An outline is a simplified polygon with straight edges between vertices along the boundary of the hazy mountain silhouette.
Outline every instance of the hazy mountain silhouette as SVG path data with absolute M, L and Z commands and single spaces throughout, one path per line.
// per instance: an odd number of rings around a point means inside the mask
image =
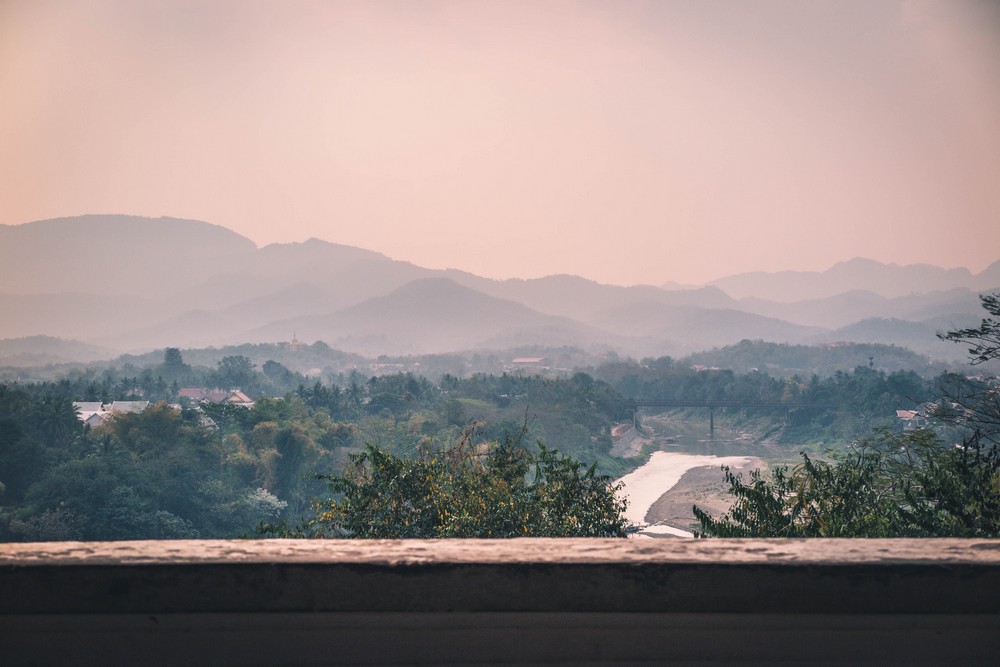
M 528 280 L 514 279 L 499 281 L 486 279 L 463 272 L 449 271 L 446 275 L 461 284 L 492 296 L 522 303 L 539 312 L 567 317 L 588 322 L 605 310 L 632 303 L 657 303 L 667 305 L 695 305 L 706 308 L 725 308 L 735 306 L 735 301 L 718 288 L 710 287 L 668 291 L 653 286 L 641 285 L 626 287 L 602 284 L 581 277 L 563 274 Z
M 976 325 L 979 321 L 970 319 L 965 321 L 948 318 L 924 321 L 911 321 L 892 318 L 869 318 L 818 336 L 810 341 L 817 343 L 842 342 L 871 343 L 883 343 L 887 342 L 933 358 L 955 362 L 961 362 L 967 358 L 966 348 L 938 339 L 937 334 L 955 327 Z
M 616 307 L 605 311 L 592 323 L 606 329 L 616 328 L 620 331 L 627 329 L 631 334 L 671 342 L 689 349 L 701 349 L 732 344 L 744 339 L 760 339 L 776 342 L 796 343 L 822 332 L 820 328 L 801 326 L 777 319 L 731 309 L 706 309 L 688 305 L 673 305 L 654 303 L 639 303 Z
M 427 353 L 470 349 L 486 346 L 492 341 L 518 338 L 523 331 L 531 330 L 544 338 L 534 341 L 540 344 L 564 344 L 587 337 L 587 327 L 570 319 L 541 314 L 521 304 L 487 295 L 445 278 L 429 278 L 414 281 L 385 296 L 371 299 L 328 315 L 301 317 L 282 321 L 247 334 L 266 340 L 287 334 L 290 329 L 295 329 L 302 340 L 321 339 L 340 349 L 368 353 Z
M 243 336 L 248 330 L 260 327 L 262 322 L 292 318 L 304 312 L 327 312 L 336 307 L 336 301 L 322 288 L 306 283 L 300 283 L 271 293 L 218 309 L 198 308 L 127 332 L 121 335 L 109 337 L 109 343 L 125 348 L 148 346 L 151 342 L 154 346 L 175 346 L 202 347 L 246 342 Z M 290 330 L 273 340 L 289 340 L 295 332 Z
M 376 252 L 311 239 L 302 243 L 274 244 L 265 246 L 251 255 L 219 263 L 215 272 L 198 286 L 198 299 L 192 304 L 202 308 L 215 308 L 237 304 L 284 289 L 309 284 L 322 288 L 328 297 L 327 306 L 333 309 L 361 302 L 375 296 L 383 295 L 417 278 L 435 275 L 434 271 L 405 262 L 396 261 Z
M 493 280 L 462 271 L 427 269 L 371 251 L 317 240 L 256 247 L 251 241 L 222 227 L 192 220 L 93 215 L 42 221 L 16 226 L 0 226 L 0 309 L 0 338 L 59 336 L 126 351 L 175 346 L 184 347 L 286 341 L 293 336 L 367 354 L 435 352 L 531 345 L 595 346 L 639 357 L 690 352 L 752 339 L 786 342 L 848 340 L 906 345 L 935 356 L 952 356 L 933 334 L 952 323 L 976 323 L 982 312 L 975 290 L 1000 284 L 1000 261 L 978 274 L 923 265 L 901 267 L 860 259 L 843 262 L 824 272 L 757 273 L 728 277 L 702 288 L 604 285 L 578 276 L 558 275 L 528 280 Z
M 0 340 L 0 358 L 5 366 L 37 366 L 55 363 L 76 362 L 88 362 L 115 358 L 116 354 L 112 349 L 83 343 L 79 341 L 39 335 L 27 337 Z
M 149 218 L 119 215 L 86 215 L 77 217 L 52 219 L 14 226 L 0 225 L 0 292 L 12 294 L 40 294 L 66 292 L 86 292 L 105 295 L 141 295 L 195 287 L 221 263 L 245 261 L 257 251 L 253 242 L 223 227 L 199 221 L 170 218 Z
M 780 302 L 790 302 L 830 297 L 845 292 L 856 290 L 870 291 L 887 298 L 965 287 L 972 288 L 977 284 L 976 279 L 966 268 L 946 269 L 924 264 L 906 265 L 885 264 L 869 259 L 857 258 L 837 264 L 823 272 L 784 271 L 775 273 L 759 272 L 744 273 L 716 280 L 710 283 L 737 299 L 752 297 Z
M 155 299 L 131 296 L 106 296 L 95 293 L 88 294 L 73 292 L 56 294 L 25 295 L 19 294 L 0 294 L 0 338 L 16 338 L 40 335 L 79 339 L 108 345 L 109 339 L 138 324 L 162 319 L 166 306 Z
M 975 315 L 982 312 L 977 293 L 965 288 L 957 288 L 952 290 L 891 298 L 887 298 L 866 290 L 853 290 L 825 298 L 786 303 L 748 297 L 740 300 L 737 307 L 746 311 L 769 317 L 783 319 L 796 324 L 829 328 L 839 328 L 869 318 L 887 317 L 911 320 L 921 320 L 952 315 Z
M 995 291 L 1000 289 L 1000 259 L 990 265 L 985 269 L 974 277 L 972 288 L 977 291 Z

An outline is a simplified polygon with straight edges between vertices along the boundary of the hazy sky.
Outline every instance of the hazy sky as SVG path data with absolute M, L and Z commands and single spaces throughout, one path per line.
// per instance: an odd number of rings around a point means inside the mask
M 895 263 L 925 262 L 980 270 L 1000 256 L 1000 2 L 955 0 L 589 1 L 392 2 L 0 0 L 0 224 L 95 212 L 187 217 L 224 225 L 261 244 L 317 238 L 364 247 L 433 268 L 454 267 L 497 278 L 572 273 L 616 284 L 703 281 L 746 270 L 821 269 L 858 255 Z

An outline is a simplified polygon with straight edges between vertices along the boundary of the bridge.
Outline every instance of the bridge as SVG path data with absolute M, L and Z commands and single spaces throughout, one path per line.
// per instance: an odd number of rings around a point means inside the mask
M 838 408 L 839 405 L 813 402 L 777 401 L 721 401 L 677 399 L 630 399 L 633 412 L 633 426 L 636 426 L 638 408 L 644 407 L 670 407 L 681 408 L 685 407 L 702 408 L 708 408 L 710 417 L 710 438 L 714 437 L 714 409 L 719 408 L 782 409 L 789 410 L 798 408 L 831 410 Z

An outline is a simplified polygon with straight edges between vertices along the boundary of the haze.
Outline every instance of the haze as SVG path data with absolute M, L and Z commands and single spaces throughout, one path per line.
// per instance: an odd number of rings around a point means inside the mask
M 922 262 L 980 270 L 997 258 L 1000 236 L 1000 4 L 989 2 L 315 2 L 64 2 L 0 1 L 0 223 L 11 224 L 88 212 L 195 218 L 226 226 L 262 244 L 318 238 L 368 248 L 430 268 L 454 267 L 495 278 L 571 273 L 614 284 L 698 283 L 748 270 L 821 270 L 856 255 L 903 264 Z

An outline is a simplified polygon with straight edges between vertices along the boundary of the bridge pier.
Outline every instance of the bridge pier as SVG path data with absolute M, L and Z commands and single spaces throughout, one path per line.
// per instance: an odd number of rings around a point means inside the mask
M 831 410 L 837 409 L 838 405 L 830 404 L 806 402 L 764 401 L 759 402 L 747 401 L 725 401 L 683 400 L 631 399 L 631 404 L 633 408 L 633 426 L 637 429 L 637 412 L 642 407 L 671 407 L 678 408 L 685 407 L 708 408 L 710 412 L 710 439 L 714 439 L 714 408 L 732 408 L 741 409 L 745 408 L 760 409 L 781 409 L 786 411 L 786 422 L 789 409 L 800 408 Z

